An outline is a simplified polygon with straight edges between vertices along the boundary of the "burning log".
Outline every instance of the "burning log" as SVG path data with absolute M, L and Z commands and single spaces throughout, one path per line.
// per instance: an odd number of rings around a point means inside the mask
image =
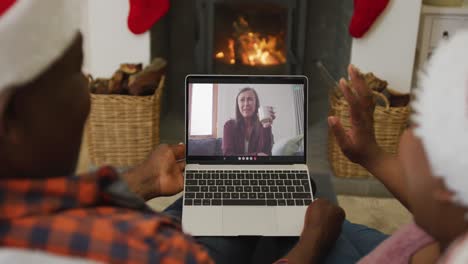
M 286 57 L 282 49 L 278 48 L 278 41 L 281 37 L 281 34 L 274 36 L 269 35 L 265 36 L 258 32 L 254 32 L 245 18 L 241 16 L 233 23 L 233 38 L 228 39 L 228 43 L 227 52 L 221 51 L 216 53 L 215 58 L 230 64 L 234 64 L 240 61 L 242 64 L 254 66 L 259 65 L 277 65 L 286 63 Z

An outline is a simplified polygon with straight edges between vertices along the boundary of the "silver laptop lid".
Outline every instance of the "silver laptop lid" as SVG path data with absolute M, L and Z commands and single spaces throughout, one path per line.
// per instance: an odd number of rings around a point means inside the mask
M 188 164 L 259 164 L 305 164 L 307 159 L 307 102 L 308 82 L 307 77 L 302 76 L 202 75 L 187 75 L 186 80 L 186 151 Z

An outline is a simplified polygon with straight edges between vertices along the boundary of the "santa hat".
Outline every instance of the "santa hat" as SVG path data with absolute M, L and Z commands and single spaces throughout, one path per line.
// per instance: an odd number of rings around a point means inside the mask
M 435 176 L 443 178 L 447 188 L 455 193 L 454 201 L 468 208 L 468 103 L 468 31 L 463 31 L 455 35 L 449 40 L 442 42 L 432 56 L 426 68 L 426 72 L 421 74 L 420 81 L 421 86 L 415 90 L 416 101 L 412 105 L 415 112 L 412 118 L 417 125 L 415 133 L 422 141 L 426 151 L 432 171 Z
M 461 264 L 468 263 L 468 233 L 466 233 L 459 237 L 453 242 L 450 245 L 438 262 L 440 264 Z
M 81 10 L 80 0 L 0 0 L 0 56 L 1 60 L 0 67 L 0 93 L 11 87 L 25 84 L 31 81 L 42 73 L 61 56 L 72 43 L 79 29 L 80 24 Z

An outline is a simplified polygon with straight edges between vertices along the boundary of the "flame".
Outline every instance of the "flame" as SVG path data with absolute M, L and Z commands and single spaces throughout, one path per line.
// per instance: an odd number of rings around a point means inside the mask
M 232 39 L 228 39 L 229 56 L 230 58 L 229 63 L 231 64 L 235 64 L 236 62 L 235 57 L 234 44 L 234 40 Z
M 252 31 L 247 22 L 243 17 L 239 17 L 237 21 L 233 23 L 235 31 L 236 38 L 228 38 L 227 49 L 224 51 L 220 51 L 215 54 L 216 59 L 223 61 L 230 64 L 235 64 L 237 63 L 236 59 L 240 59 L 241 64 L 254 66 L 259 65 L 274 65 L 283 64 L 287 61 L 284 53 L 278 46 L 280 36 L 275 36 L 269 35 L 265 37 L 259 32 Z

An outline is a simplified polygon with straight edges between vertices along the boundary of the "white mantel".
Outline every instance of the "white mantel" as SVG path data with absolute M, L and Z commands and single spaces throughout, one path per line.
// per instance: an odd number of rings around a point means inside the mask
M 421 0 L 391 0 L 383 13 L 378 19 L 369 32 L 360 39 L 353 39 L 351 55 L 351 62 L 365 72 L 374 72 L 376 75 L 389 82 L 389 87 L 402 92 L 409 92 L 412 85 L 413 72 L 418 34 L 422 2 Z
M 148 32 L 141 35 L 134 35 L 128 29 L 127 24 L 127 20 L 129 8 L 129 0 L 83 0 L 83 16 L 81 30 L 84 37 L 84 52 L 85 54 L 84 71 L 91 74 L 96 77 L 110 77 L 122 62 L 131 62 L 148 64 L 150 60 L 150 36 Z

